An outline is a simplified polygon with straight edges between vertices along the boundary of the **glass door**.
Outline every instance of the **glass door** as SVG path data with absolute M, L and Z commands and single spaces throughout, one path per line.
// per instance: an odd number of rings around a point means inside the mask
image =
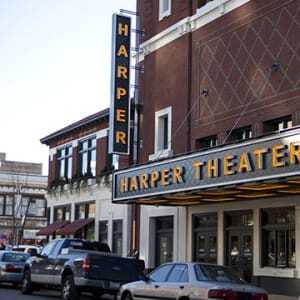
M 155 262 L 156 266 L 158 266 L 162 264 L 167 262 L 171 262 L 173 259 L 173 217 L 162 217 L 156 219 L 156 249 Z
M 253 271 L 253 229 L 252 212 L 234 212 L 236 213 L 226 215 L 226 248 L 227 264 L 235 269 L 246 281 L 251 282 L 252 275 Z

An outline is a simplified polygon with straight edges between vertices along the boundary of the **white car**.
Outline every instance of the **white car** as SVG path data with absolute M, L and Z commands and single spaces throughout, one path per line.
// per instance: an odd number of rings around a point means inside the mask
M 35 255 L 40 254 L 41 250 L 40 248 L 35 246 L 29 245 L 17 245 L 19 246 L 14 246 L 12 250 L 14 251 L 27 253 L 31 256 L 37 256 Z
M 230 268 L 222 266 L 198 263 L 177 262 L 164 264 L 160 266 L 142 280 L 126 284 L 121 287 L 119 295 L 120 300 L 164 299 L 185 300 L 213 300 L 217 299 L 230 300 L 268 300 L 268 295 L 266 291 L 260 288 L 250 285 L 238 277 Z

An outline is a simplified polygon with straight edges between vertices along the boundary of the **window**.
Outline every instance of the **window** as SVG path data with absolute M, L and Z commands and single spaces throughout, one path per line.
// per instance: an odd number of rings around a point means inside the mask
M 246 126 L 248 127 L 239 128 L 232 131 L 229 136 L 228 141 L 230 142 L 241 141 L 246 140 L 252 138 L 252 131 L 251 126 Z
M 149 159 L 152 160 L 169 156 L 171 152 L 171 126 L 172 122 L 171 115 L 172 111 L 171 107 L 168 107 L 164 109 L 156 112 L 155 115 L 155 145 L 154 154 L 150 155 Z
M 200 8 L 204 6 L 208 3 L 213 1 L 215 0 L 197 0 L 197 8 Z
M 75 210 L 75 218 L 76 220 L 81 219 L 95 218 L 96 208 L 96 207 L 95 203 L 82 203 L 84 204 L 80 204 L 76 205 Z
M 121 220 L 113 220 L 113 227 L 112 246 L 112 252 L 116 254 L 121 256 L 123 251 L 122 246 L 123 227 L 123 221 Z
M 176 264 L 172 270 L 169 276 L 168 277 L 167 282 L 188 282 L 188 269 L 187 265 L 183 264 Z
M 214 265 L 205 265 L 201 264 L 203 265 L 195 265 L 195 269 L 196 277 L 198 281 L 206 281 L 221 282 L 232 283 L 241 284 L 245 284 L 245 282 L 241 280 L 239 276 L 231 269 L 226 267 Z
M 65 147 L 58 150 L 57 163 L 58 161 L 58 178 L 63 179 L 71 179 L 72 175 L 72 146 L 68 145 L 70 146 L 65 146 Z
M 96 214 L 96 207 L 95 203 L 90 203 L 88 206 L 87 210 L 88 210 L 87 214 L 87 218 L 95 218 Z
M 5 197 L 2 195 L 0 195 L 0 215 L 4 215 L 5 201 Z
M 30 198 L 32 199 L 27 198 L 29 199 L 23 199 L 23 205 L 28 205 L 28 201 L 30 201 L 30 203 L 28 211 L 28 215 L 38 217 L 44 217 L 46 213 L 46 200 L 44 199 L 36 199 Z M 27 201 L 24 201 L 25 200 Z
M 99 242 L 102 243 L 107 243 L 108 241 L 108 221 L 99 221 Z
M 261 213 L 262 225 L 262 266 L 268 266 L 282 268 L 295 268 L 296 264 L 295 237 L 295 213 L 294 208 L 274 208 L 270 209 L 263 209 Z
M 68 204 L 68 206 L 55 207 L 54 210 L 54 221 L 70 221 L 71 219 L 71 208 Z
M 208 149 L 217 146 L 217 135 L 214 135 L 210 136 L 199 139 L 196 140 L 196 149 Z
M 159 20 L 161 20 L 166 17 L 170 15 L 171 13 L 171 0 L 159 0 Z
M 77 205 L 76 208 L 75 218 L 78 219 L 85 219 L 86 217 L 86 205 L 84 204 L 80 204 L 82 205 Z
M 150 279 L 156 282 L 162 282 L 166 281 L 167 276 L 172 268 L 173 266 L 172 264 L 168 264 L 157 268 L 149 275 Z
M 264 133 L 267 133 L 279 131 L 290 128 L 292 128 L 293 125 L 291 116 L 287 116 L 285 117 L 280 118 L 272 120 L 271 120 L 264 122 L 263 127 Z
M 55 240 L 51 242 L 44 247 L 41 253 L 42 256 L 49 256 L 54 248 L 55 248 L 57 242 L 58 242 L 60 241 Z
M 96 174 L 96 137 L 94 137 L 87 140 L 81 141 L 79 144 L 79 175 L 82 176 L 86 176 L 84 175 L 91 176 L 95 176 Z
M 14 196 L 8 196 L 7 194 L 5 204 L 5 214 L 6 216 L 10 216 L 13 215 L 13 208 Z
M 0 215 L 12 216 L 14 212 L 16 213 L 16 217 L 18 217 L 18 207 L 19 206 L 15 205 L 15 209 L 13 209 L 14 202 L 14 195 L 0 195 Z

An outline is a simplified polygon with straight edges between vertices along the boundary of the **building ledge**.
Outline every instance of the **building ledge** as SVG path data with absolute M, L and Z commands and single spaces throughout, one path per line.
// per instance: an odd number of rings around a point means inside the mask
M 251 0 L 215 0 L 208 3 L 204 6 L 198 9 L 195 15 L 185 18 L 161 32 L 144 42 L 140 46 L 140 53 L 136 57 L 139 61 L 143 61 L 146 56 L 164 46 L 172 42 L 186 34 L 192 32 L 201 28 L 226 14 L 239 7 L 249 2 Z

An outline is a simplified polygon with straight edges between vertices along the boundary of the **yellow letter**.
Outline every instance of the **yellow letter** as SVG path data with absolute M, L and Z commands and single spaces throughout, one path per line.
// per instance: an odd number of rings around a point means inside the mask
M 130 192 L 137 191 L 138 189 L 138 185 L 136 176 L 134 176 L 130 178 Z
M 255 149 L 253 152 L 255 156 L 256 168 L 259 169 L 263 169 L 264 167 L 264 158 L 263 154 L 265 154 L 269 151 L 268 150 L 267 148 L 263 148 L 259 149 Z
M 151 187 L 155 187 L 157 182 L 159 178 L 159 173 L 157 171 L 153 170 L 151 173 L 150 179 L 150 183 Z
M 224 157 L 224 175 L 226 176 L 235 174 L 235 170 L 231 169 L 234 167 L 234 161 L 233 163 L 234 156 L 230 155 Z
M 125 24 L 119 23 L 118 26 L 118 35 L 121 35 L 128 36 L 128 33 L 129 29 L 127 24 Z
M 125 116 L 126 110 L 122 109 L 117 109 L 117 118 L 116 118 L 118 122 L 126 122 Z
M 238 172 L 248 172 L 252 171 L 251 166 L 249 160 L 249 158 L 247 153 L 242 153 L 240 157 L 239 167 L 238 168 Z
M 124 177 L 122 177 L 120 181 L 120 192 L 123 193 L 128 191 L 128 179 Z
M 121 45 L 117 53 L 117 56 L 123 56 L 127 58 L 128 57 L 128 53 L 126 47 L 123 45 Z
M 217 177 L 218 175 L 218 159 L 213 159 L 215 160 L 208 160 L 207 163 L 207 177 L 211 178 L 212 177 Z
M 282 159 L 285 155 L 283 151 L 285 148 L 286 147 L 282 144 L 277 144 L 272 147 L 272 167 L 277 168 L 277 167 L 281 167 L 285 166 L 285 162 Z
M 195 173 L 195 178 L 201 180 L 202 178 L 202 169 L 204 165 L 205 164 L 199 161 L 195 161 L 194 163 L 193 161 L 193 166 Z
M 161 185 L 164 186 L 168 185 L 169 183 L 168 178 L 169 180 L 169 171 L 168 169 L 165 169 L 161 170 Z
M 290 164 L 295 164 L 300 163 L 300 144 L 298 143 L 290 143 Z
M 127 92 L 126 89 L 122 88 L 117 88 L 117 99 L 119 100 L 124 96 L 128 93 Z
M 143 189 L 148 189 L 149 185 L 148 187 L 148 174 L 141 174 L 140 177 L 140 188 Z
M 173 171 L 173 184 L 182 183 L 183 181 L 183 168 L 178 166 L 174 168 Z
M 117 77 L 119 78 L 128 79 L 128 68 L 123 66 L 118 66 L 117 71 Z
M 116 134 L 116 143 L 121 143 L 126 145 L 126 134 L 125 132 L 117 131 Z

